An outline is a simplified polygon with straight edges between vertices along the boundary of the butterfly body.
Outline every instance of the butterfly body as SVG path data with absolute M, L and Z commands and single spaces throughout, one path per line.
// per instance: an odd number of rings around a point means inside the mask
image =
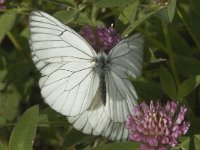
M 99 86 L 100 96 L 102 101 L 105 106 L 106 103 L 106 86 L 105 75 L 106 73 L 109 69 L 109 60 L 107 55 L 104 51 L 100 51 L 97 55 L 96 62 L 96 68 L 99 75 Z

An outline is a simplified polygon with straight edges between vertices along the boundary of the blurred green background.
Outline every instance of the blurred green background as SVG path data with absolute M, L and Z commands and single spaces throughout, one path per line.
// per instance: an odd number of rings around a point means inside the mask
M 192 123 L 188 134 L 180 139 L 180 142 L 175 149 L 188 150 L 200 150 L 200 55 L 200 1 L 196 0 L 137 0 L 34 0 L 6 0 L 0 4 L 0 150 L 27 150 L 31 149 L 42 150 L 88 150 L 92 149 L 99 150 L 122 150 L 138 149 L 138 144 L 131 142 L 115 142 L 109 141 L 102 137 L 97 137 L 90 135 L 85 135 L 78 131 L 74 130 L 65 117 L 53 111 L 50 107 L 46 105 L 41 97 L 38 85 L 38 80 L 40 76 L 31 59 L 31 55 L 28 42 L 29 34 L 28 19 L 29 15 L 32 10 L 42 10 L 54 16 L 78 32 L 85 25 L 89 25 L 93 26 L 104 25 L 108 27 L 112 24 L 122 37 L 138 32 L 142 32 L 145 37 L 144 67 L 142 76 L 132 82 L 139 96 L 139 101 L 159 100 L 164 103 L 168 100 L 175 100 L 184 105 L 188 108 L 187 117 L 186 119 Z

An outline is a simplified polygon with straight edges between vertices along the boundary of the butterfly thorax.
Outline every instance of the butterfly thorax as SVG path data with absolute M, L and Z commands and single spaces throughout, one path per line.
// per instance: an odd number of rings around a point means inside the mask
M 102 69 L 105 70 L 108 63 L 108 57 L 106 53 L 102 51 L 98 53 L 96 61 L 97 67 Z
M 96 66 L 99 76 L 100 81 L 99 84 L 100 96 L 102 101 L 105 106 L 106 102 L 106 88 L 105 75 L 108 69 L 108 65 L 109 61 L 107 54 L 102 51 L 98 53 L 96 60 Z

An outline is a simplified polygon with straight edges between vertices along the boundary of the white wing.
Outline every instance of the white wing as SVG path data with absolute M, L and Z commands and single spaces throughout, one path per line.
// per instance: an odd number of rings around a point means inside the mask
M 139 33 L 137 33 L 133 35 L 133 36 L 125 38 L 125 39 L 121 41 L 110 51 L 109 56 L 112 66 L 116 66 L 117 67 L 122 71 L 124 71 L 128 73 L 133 77 L 137 77 L 140 76 L 142 68 L 143 58 L 143 46 L 144 42 L 143 35 Z
M 115 141 L 122 140 L 126 140 L 128 136 L 128 130 L 124 127 L 124 123 L 114 122 L 111 120 L 110 116 L 107 115 L 104 110 L 104 106 L 102 103 L 99 93 L 99 91 L 97 91 L 95 98 L 91 106 L 88 110 L 84 112 L 80 115 L 73 117 L 68 117 L 68 121 L 73 124 L 74 128 L 83 132 L 83 133 L 96 135 L 100 135 L 104 136 L 109 139 Z
M 123 122 L 126 120 L 127 116 L 133 113 L 133 106 L 137 104 L 136 99 L 137 101 L 137 95 L 135 90 L 133 86 L 129 80 L 128 79 L 128 74 L 133 76 L 134 77 L 138 77 L 141 73 L 142 68 L 143 52 L 143 42 L 144 44 L 143 36 L 140 34 L 136 34 L 131 37 L 125 39 L 118 43 L 110 52 L 108 56 L 111 64 L 110 69 L 107 73 L 106 76 L 106 86 L 107 96 L 106 100 L 105 113 L 115 122 Z
M 83 38 L 70 28 L 66 26 L 53 17 L 43 12 L 39 11 L 34 11 L 30 16 L 30 44 L 32 51 L 33 60 L 40 71 L 42 75 L 39 84 L 41 89 L 41 93 L 47 103 L 55 110 L 67 116 L 75 116 L 83 112 L 88 109 L 91 104 L 97 90 L 99 83 L 99 79 L 97 74 L 93 70 L 94 63 L 93 60 L 96 56 L 95 51 L 91 47 Z
M 31 13 L 30 18 L 30 40 L 31 46 L 36 56 L 37 55 L 38 56 L 40 60 L 42 60 L 46 62 L 58 62 L 79 61 L 77 62 L 83 61 L 87 61 L 92 59 L 97 56 L 96 55 L 96 54 L 92 47 L 78 34 L 70 28 L 66 26 L 59 21 L 53 17 L 43 12 L 39 11 L 35 11 Z

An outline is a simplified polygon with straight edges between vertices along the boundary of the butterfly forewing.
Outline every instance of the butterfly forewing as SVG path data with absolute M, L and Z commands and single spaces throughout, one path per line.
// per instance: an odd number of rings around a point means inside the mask
M 110 51 L 109 56 L 111 63 L 113 66 L 117 66 L 121 71 L 129 73 L 132 77 L 136 77 L 140 76 L 142 68 L 143 60 L 143 46 L 144 42 L 143 35 L 139 33 L 137 33 L 130 37 L 128 37 L 123 40 L 119 43 Z
M 134 105 L 137 105 L 137 95 L 135 90 L 132 84 L 128 79 L 128 74 L 132 76 L 132 77 L 136 77 L 140 75 L 141 73 L 142 68 L 143 52 L 143 42 L 144 44 L 143 36 L 140 34 L 136 34 L 132 36 L 124 39 L 115 46 L 110 52 L 108 56 L 111 64 L 111 69 L 107 72 L 106 77 L 107 99 L 106 97 L 107 103 L 106 101 L 105 111 L 108 116 L 115 122 L 123 122 L 126 120 L 127 116 L 131 114 Z
M 33 59 L 37 67 L 40 71 L 42 75 L 40 82 L 41 93 L 47 103 L 54 109 L 64 115 L 70 116 L 74 116 L 79 114 L 86 110 L 90 106 L 98 87 L 99 83 L 98 75 L 93 71 L 94 61 L 93 61 L 96 56 L 95 52 L 88 43 L 70 28 L 66 26 L 59 21 L 53 17 L 43 12 L 39 11 L 33 11 L 30 17 L 30 44 L 31 46 Z
M 44 61 L 47 62 L 55 62 L 82 61 L 90 61 L 96 57 L 96 53 L 95 52 L 88 43 L 70 28 L 66 26 L 53 17 L 43 12 L 39 11 L 33 11 L 30 17 L 30 43 L 33 50 L 35 54 L 39 59 Z M 48 49 L 48 54 L 47 52 Z

